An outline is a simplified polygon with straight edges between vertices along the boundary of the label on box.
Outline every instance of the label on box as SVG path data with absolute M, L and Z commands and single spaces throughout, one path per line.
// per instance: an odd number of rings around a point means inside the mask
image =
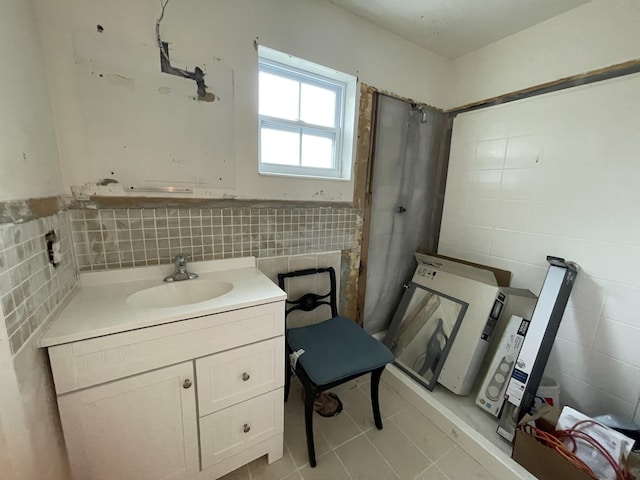
M 526 385 L 529 375 L 518 368 L 514 368 L 512 375 L 508 384 L 506 394 L 509 399 L 509 402 L 517 406 L 519 406 L 523 397 Z

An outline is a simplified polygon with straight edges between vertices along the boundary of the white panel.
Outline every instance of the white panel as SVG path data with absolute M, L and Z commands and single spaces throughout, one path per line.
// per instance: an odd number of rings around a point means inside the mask
M 283 386 L 285 369 L 284 362 L 285 357 L 284 336 L 246 346 L 196 360 L 196 370 L 198 389 L 199 416 L 203 416 L 255 396 Z
M 284 328 L 284 314 L 283 301 L 269 304 L 178 322 L 56 346 L 49 349 L 56 390 L 59 394 L 170 364 L 228 349 L 244 344 L 282 335 Z
M 200 434 L 202 458 L 202 467 L 205 469 L 248 448 L 283 432 L 284 428 L 284 414 L 283 389 L 279 389 L 209 415 L 200 419 Z
M 188 362 L 62 396 L 58 398 L 58 402 L 68 451 L 75 480 L 111 480 L 174 480 L 190 478 L 199 471 L 198 438 L 194 387 L 182 388 L 186 380 L 193 382 L 193 364 Z

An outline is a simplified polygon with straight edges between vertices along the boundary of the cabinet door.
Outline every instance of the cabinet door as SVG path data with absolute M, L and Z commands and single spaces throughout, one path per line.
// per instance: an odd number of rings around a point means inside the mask
M 64 395 L 58 398 L 65 439 L 74 477 L 78 480 L 173 480 L 189 478 L 199 472 L 199 462 L 194 379 L 193 362 L 188 362 Z

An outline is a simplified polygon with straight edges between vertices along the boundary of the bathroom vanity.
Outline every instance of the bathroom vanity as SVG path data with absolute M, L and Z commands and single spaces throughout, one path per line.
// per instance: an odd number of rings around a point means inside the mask
M 108 480 L 215 479 L 265 454 L 270 463 L 283 456 L 284 307 L 285 294 L 255 267 L 255 258 L 190 263 L 189 267 L 200 278 L 165 284 L 162 280 L 173 267 L 159 266 L 100 272 L 81 273 L 78 291 L 41 338 L 40 345 L 48 349 L 66 445 L 74 480 Z

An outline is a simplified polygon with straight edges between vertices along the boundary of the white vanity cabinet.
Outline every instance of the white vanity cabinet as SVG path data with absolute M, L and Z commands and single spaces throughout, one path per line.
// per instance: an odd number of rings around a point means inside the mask
M 74 480 L 204 480 L 215 479 L 265 454 L 271 462 L 283 457 L 284 294 L 265 277 L 261 299 L 226 310 L 183 319 L 173 318 L 155 325 L 108 331 L 75 333 L 67 324 L 74 315 L 73 300 L 41 340 L 41 345 L 48 348 L 62 426 Z M 254 272 L 251 281 L 262 282 Z M 93 298 L 90 292 L 77 294 Z M 121 307 L 111 298 L 115 310 Z
M 187 362 L 63 395 L 58 398 L 58 405 L 64 428 L 65 441 L 73 468 L 74 478 L 100 480 L 127 479 L 147 479 L 168 480 L 192 478 L 200 472 L 199 463 L 198 438 L 195 389 L 191 384 L 193 377 L 193 362 Z

